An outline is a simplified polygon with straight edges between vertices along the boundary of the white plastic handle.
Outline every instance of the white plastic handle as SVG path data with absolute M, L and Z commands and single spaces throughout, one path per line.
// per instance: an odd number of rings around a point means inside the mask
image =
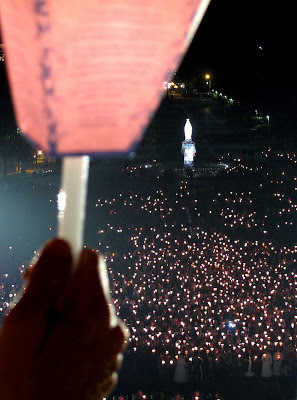
M 67 156 L 63 158 L 61 190 L 58 195 L 58 237 L 65 239 L 71 246 L 74 258 L 74 265 L 75 265 L 83 245 L 83 240 L 86 204 L 89 169 L 89 156 Z

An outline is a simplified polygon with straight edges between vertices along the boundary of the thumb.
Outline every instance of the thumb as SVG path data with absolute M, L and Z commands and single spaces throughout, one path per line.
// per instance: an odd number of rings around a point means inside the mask
M 67 242 L 61 239 L 55 239 L 48 242 L 44 247 L 39 258 L 34 267 L 30 277 L 28 286 L 20 300 L 12 310 L 9 316 L 23 318 L 27 318 L 31 316 L 41 315 L 45 315 L 49 308 L 53 306 L 55 301 L 67 283 L 71 272 L 72 258 L 71 250 Z
M 55 305 L 56 300 L 65 286 L 69 278 L 72 262 L 72 257 L 69 245 L 64 241 L 60 239 L 55 239 L 46 244 L 36 264 L 33 269 L 28 286 L 17 304 L 11 310 L 5 319 L 1 331 L 1 345 L 5 344 L 7 351 L 23 354 L 19 359 L 31 359 L 37 353 L 47 331 L 48 327 L 48 318 L 49 312 Z M 15 357 L 9 357 L 13 360 Z

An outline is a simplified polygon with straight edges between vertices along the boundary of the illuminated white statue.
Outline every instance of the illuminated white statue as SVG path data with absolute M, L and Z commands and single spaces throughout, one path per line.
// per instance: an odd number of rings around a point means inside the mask
M 187 119 L 186 122 L 185 127 L 184 125 L 185 140 L 192 140 L 192 126 L 189 119 Z
M 192 141 L 192 126 L 189 119 L 187 119 L 184 128 L 185 135 L 185 139 L 182 143 L 182 149 L 181 149 L 184 156 L 184 167 L 187 168 L 193 168 L 194 160 L 195 154 L 196 156 L 196 151 L 195 142 Z

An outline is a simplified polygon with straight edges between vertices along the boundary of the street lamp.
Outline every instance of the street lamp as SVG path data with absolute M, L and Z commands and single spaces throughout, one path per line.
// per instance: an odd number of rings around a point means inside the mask
M 267 118 L 268 132 L 268 138 L 270 134 L 270 128 L 269 130 L 270 126 L 270 116 L 268 115 L 265 117 Z
M 205 76 L 206 82 L 207 87 L 208 86 L 210 92 L 211 90 L 211 78 L 210 74 L 206 74 Z

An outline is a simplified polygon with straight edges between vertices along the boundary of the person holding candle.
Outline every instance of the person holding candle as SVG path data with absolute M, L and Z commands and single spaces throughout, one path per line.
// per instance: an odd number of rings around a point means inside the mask
M 264 378 L 270 378 L 272 375 L 272 358 L 271 353 L 267 350 L 262 356 L 262 369 L 261 376 Z
M 253 360 L 252 349 L 249 348 L 246 355 L 245 360 L 246 363 L 248 368 L 247 369 L 246 373 L 245 371 L 245 376 L 248 377 L 252 377 L 254 376 L 253 367 Z
M 174 378 L 174 382 L 178 387 L 183 388 L 184 388 L 185 384 L 187 381 L 186 365 L 186 361 L 184 357 L 181 355 L 177 357 L 176 370 L 175 368 Z
M 282 373 L 282 369 L 283 357 L 282 351 L 281 353 L 279 349 L 273 354 L 273 376 L 279 377 Z
M 72 272 L 73 262 L 72 252 L 68 243 L 60 239 L 56 239 L 47 243 L 35 265 L 26 272 L 25 277 L 27 281 L 23 293 L 4 319 L 0 332 L 0 387 L 1 399 L 10 400 L 66 400 L 90 400 L 101 398 L 109 393 L 116 384 L 118 371 L 121 365 L 122 355 L 128 335 L 125 325 L 117 318 L 109 296 L 108 281 L 104 260 L 91 250 L 82 249 L 76 270 Z

